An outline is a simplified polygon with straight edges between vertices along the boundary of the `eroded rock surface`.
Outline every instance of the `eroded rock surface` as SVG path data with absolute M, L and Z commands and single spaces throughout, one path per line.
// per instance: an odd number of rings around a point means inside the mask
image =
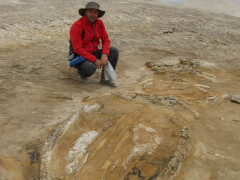
M 156 96 L 151 96 L 143 93 L 139 94 L 132 91 L 132 95 L 128 94 L 128 98 L 122 98 L 127 96 L 123 93 L 119 93 L 90 99 L 84 101 L 81 106 L 78 117 L 73 122 L 71 118 L 66 125 L 71 124 L 66 132 L 62 125 L 58 128 L 62 129 L 61 139 L 55 144 L 55 139 L 50 138 L 53 143 L 53 148 L 42 152 L 44 155 L 51 152 L 51 156 L 42 160 L 43 164 L 41 168 L 41 179 L 95 179 L 137 179 L 153 179 L 163 177 L 168 179 L 176 174 L 180 168 L 187 154 L 189 141 L 188 130 L 183 124 L 184 120 L 179 116 L 173 105 L 177 104 L 174 96 L 167 97 L 162 99 Z M 185 107 L 178 107 L 183 110 Z M 175 121 L 172 120 L 175 116 Z

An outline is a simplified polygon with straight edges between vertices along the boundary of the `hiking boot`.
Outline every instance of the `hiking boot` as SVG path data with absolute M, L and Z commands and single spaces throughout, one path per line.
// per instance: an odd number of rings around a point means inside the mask
M 117 87 L 116 83 L 112 80 L 110 80 L 100 79 L 100 84 L 105 85 L 107 85 L 111 87 Z
M 90 83 L 87 78 L 88 77 L 85 77 L 81 75 L 78 73 L 78 78 L 81 83 L 86 84 L 86 85 Z

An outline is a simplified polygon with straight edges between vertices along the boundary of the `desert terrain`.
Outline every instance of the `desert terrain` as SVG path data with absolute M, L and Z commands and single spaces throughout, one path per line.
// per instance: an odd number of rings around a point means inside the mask
M 189 0 L 178 6 L 157 1 L 137 0 L 99 0 L 101 8 L 107 12 L 103 18 L 112 46 L 117 47 L 121 53 L 116 71 L 118 88 L 99 85 L 100 69 L 89 79 L 90 85 L 80 83 L 75 69 L 68 66 L 69 31 L 73 22 L 79 18 L 78 9 L 85 6 L 87 1 L 70 0 L 66 1 L 40 0 L 0 0 L 0 126 L 0 180 L 48 180 L 52 179 L 67 180 L 159 179 L 196 180 L 214 179 L 221 180 L 240 180 L 240 158 L 239 154 L 240 144 L 240 32 L 240 5 L 232 1 L 222 0 L 201 1 Z

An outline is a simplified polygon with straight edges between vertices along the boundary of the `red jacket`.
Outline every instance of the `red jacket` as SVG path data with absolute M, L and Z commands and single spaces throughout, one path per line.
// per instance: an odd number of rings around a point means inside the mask
M 102 20 L 101 19 L 97 19 L 97 21 L 93 23 L 89 22 L 85 16 L 83 16 L 83 17 L 76 21 L 73 25 L 70 31 L 70 39 L 75 53 L 85 58 L 90 61 L 95 62 L 96 58 L 93 54 L 97 52 L 98 48 L 98 45 L 100 44 L 100 40 L 101 38 L 102 46 L 102 54 L 106 54 L 109 55 L 110 47 L 110 41 L 104 25 Z M 82 34 L 84 28 L 84 37 L 82 41 Z

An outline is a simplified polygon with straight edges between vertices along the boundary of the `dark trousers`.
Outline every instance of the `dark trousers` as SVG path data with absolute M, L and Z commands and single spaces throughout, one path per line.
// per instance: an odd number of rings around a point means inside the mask
M 93 62 L 86 60 L 81 63 L 75 66 L 76 69 L 78 69 L 78 73 L 83 77 L 89 77 L 94 74 L 97 68 L 97 67 Z M 110 51 L 108 59 L 114 69 L 116 69 L 117 64 L 118 60 L 119 53 L 118 49 L 114 47 L 110 47 Z M 99 50 L 93 55 L 98 59 L 100 59 L 102 51 L 103 50 Z M 102 78 L 104 78 L 104 74 L 102 69 L 101 79 Z

